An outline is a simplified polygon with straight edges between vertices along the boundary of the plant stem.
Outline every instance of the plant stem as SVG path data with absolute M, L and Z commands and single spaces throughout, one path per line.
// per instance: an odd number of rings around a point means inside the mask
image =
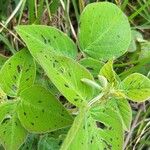
M 103 91 L 102 93 L 101 93 L 90 101 L 88 104 L 90 107 L 92 105 L 101 99 L 104 95 Z

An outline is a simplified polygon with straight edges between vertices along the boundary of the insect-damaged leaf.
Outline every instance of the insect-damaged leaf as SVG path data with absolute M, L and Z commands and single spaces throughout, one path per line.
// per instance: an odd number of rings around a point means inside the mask
M 39 86 L 33 86 L 21 92 L 20 97 L 21 101 L 19 105 L 18 106 L 18 115 L 20 120 L 22 124 L 28 131 L 36 133 L 40 133 L 45 132 L 52 131 L 71 125 L 72 121 L 72 118 L 59 101 L 48 91 L 44 88 Z
M 125 53 L 130 43 L 131 37 L 131 33 L 129 24 L 128 19 L 119 8 L 115 5 L 111 3 L 105 2 L 102 2 L 98 3 L 94 3 L 87 5 L 80 17 L 80 27 L 78 33 L 79 44 L 82 51 L 86 53 L 88 55 L 94 58 L 99 60 L 101 59 L 108 60 L 109 58 L 118 57 Z
M 133 100 L 131 101 L 141 102 L 149 99 L 150 97 L 150 79 L 149 79 L 145 76 L 141 74 L 137 73 L 134 73 L 130 75 L 124 79 L 121 83 L 121 89 L 124 91 L 122 91 L 128 99 Z
M 81 82 L 82 77 L 83 78 L 87 78 L 93 80 L 93 78 L 91 74 L 82 66 L 72 59 L 64 56 L 57 55 L 45 49 L 38 50 L 40 49 L 34 49 L 34 46 L 27 42 L 26 43 L 32 55 L 38 62 L 44 70 L 45 71 L 47 75 L 57 88 L 69 101 L 77 106 L 81 106 L 80 105 L 83 101 L 90 100 L 93 96 L 93 89 L 90 87 Z
M 1 110 L 0 117 L 0 141 L 6 150 L 14 150 L 18 149 L 25 140 L 27 136 L 27 132 L 21 125 L 16 113 L 16 106 L 17 104 L 11 102 L 7 102 L 0 105 L 0 112 Z
M 72 150 L 79 149 L 94 150 L 98 149 L 100 150 L 109 149 L 118 150 L 122 150 L 123 142 L 123 131 L 121 123 L 117 116 L 115 112 L 110 109 L 106 109 L 106 111 L 104 106 L 102 107 L 103 106 L 99 107 L 93 109 L 89 111 L 83 108 L 80 112 L 78 116 L 76 117 L 74 122 L 61 148 L 61 150 Z
M 44 26 L 40 25 L 27 25 L 25 26 L 20 26 L 16 27 L 16 29 L 18 33 L 28 46 L 32 47 L 32 48 L 34 51 L 37 50 L 39 51 L 44 49 L 48 51 L 52 51 L 57 53 L 58 54 L 64 55 L 72 58 L 76 58 L 77 52 L 77 48 L 73 41 L 66 35 L 64 33 L 53 27 Z
M 105 102 L 105 109 L 108 110 L 106 109 L 110 109 L 115 112 L 116 112 L 116 113 L 120 119 L 122 123 L 124 130 L 129 131 L 130 129 L 130 127 L 132 119 L 132 111 L 130 106 L 127 100 L 122 98 L 118 99 L 114 97 L 110 99 Z
M 8 60 L 6 62 L 0 71 L 0 86 L 7 95 L 12 96 L 17 96 L 19 93 L 33 84 L 35 77 L 36 70 L 35 69 L 35 64 L 32 58 L 32 57 L 26 49 L 20 51 L 14 55 Z

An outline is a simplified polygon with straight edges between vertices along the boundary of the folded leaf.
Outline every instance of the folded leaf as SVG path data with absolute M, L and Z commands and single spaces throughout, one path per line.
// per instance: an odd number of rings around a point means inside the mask
M 33 47 L 31 48 L 35 51 L 37 50 L 39 51 L 44 49 L 48 51 L 52 51 L 57 53 L 55 54 L 59 54 L 67 56 L 72 58 L 76 58 L 77 54 L 77 48 L 73 41 L 65 34 L 59 30 L 53 27 L 44 26 L 40 25 L 30 25 L 22 26 L 24 25 L 16 27 L 16 29 L 18 33 L 28 46 Z
M 135 74 L 132 74 L 125 78 L 121 83 L 121 87 L 122 91 L 128 99 L 129 99 L 136 102 L 142 102 L 149 99 L 150 97 L 150 79 L 149 79 L 145 76 L 141 74 L 137 73 L 133 73 Z
M 21 101 L 19 105 L 17 110 L 19 119 L 24 127 L 30 132 L 38 133 L 49 132 L 47 131 L 52 131 L 69 126 L 72 124 L 72 118 L 60 102 L 48 91 L 44 88 L 39 86 L 33 86 L 23 91 L 20 95 L 20 99 Z
M 113 68 L 113 60 L 109 60 L 101 69 L 99 74 L 105 77 L 110 85 L 117 86 L 119 81 L 119 78 Z
M 33 84 L 35 77 L 36 72 L 35 63 L 32 57 L 26 49 L 23 49 L 14 55 L 9 59 L 5 63 L 0 71 L 0 86 L 4 92 L 8 95 L 13 97 L 18 95 L 20 92 L 29 87 Z
M 131 40 L 131 33 L 130 26 L 128 20 L 128 19 L 119 8 L 115 5 L 111 3 L 105 2 L 100 2 L 98 3 L 94 3 L 87 5 L 87 6 L 82 13 L 80 19 L 80 27 L 78 31 L 78 35 L 79 43 L 81 50 L 87 54 L 89 56 L 99 60 L 107 60 L 111 58 L 116 57 L 115 58 L 120 56 L 126 52 Z
M 0 141 L 6 150 L 17 150 L 25 140 L 27 136 L 27 132 L 21 125 L 16 113 L 16 103 L 8 102 L 0 105 L 0 112 L 1 110 L 0 117 Z

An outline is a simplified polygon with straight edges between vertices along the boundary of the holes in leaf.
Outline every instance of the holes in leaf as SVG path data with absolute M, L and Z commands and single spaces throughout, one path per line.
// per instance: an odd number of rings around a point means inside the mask
M 34 126 L 34 123 L 32 121 L 31 124 L 32 125 Z
M 106 148 L 106 150 L 112 150 L 112 145 L 110 144 L 106 141 L 102 139 L 103 143 L 105 143 L 106 147 L 104 149 Z
M 41 36 L 45 44 L 47 44 L 47 40 L 46 39 L 42 34 Z
M 85 67 L 90 71 L 94 71 L 94 69 L 90 67 Z
M 69 71 L 68 74 L 70 78 L 71 76 L 71 75 Z
M 25 117 L 26 116 L 26 112 L 24 112 Z
M 7 95 L 7 99 L 9 100 L 13 100 L 14 98 L 15 97 L 11 97 Z
M 40 101 L 39 99 L 38 103 L 42 103 L 41 99 Z
M 18 125 L 16 121 L 15 123 L 16 127 Z
M 63 85 L 67 88 L 68 88 L 70 87 L 66 84 Z
M 13 76 L 15 80 L 17 79 L 16 75 Z
M 24 71 L 27 72 L 29 71 L 29 68 L 28 68 Z
M 8 117 L 4 119 L 1 123 L 2 124 L 7 124 L 10 120 L 12 118 Z
M 4 136 L 5 135 L 6 131 L 5 129 L 3 132 Z
M 97 127 L 102 129 L 106 129 L 107 127 L 104 123 L 96 121 L 96 125 Z
M 118 38 L 120 38 L 120 35 L 117 35 Z
M 56 65 L 54 61 L 53 63 L 53 67 L 54 69 Z
M 19 65 L 17 65 L 17 72 L 20 73 L 21 71 L 21 66 Z
M 74 101 L 78 101 L 80 99 L 75 98 Z
M 27 78 L 26 81 L 27 81 L 31 78 Z
M 59 72 L 63 74 L 64 73 L 64 69 L 62 67 L 61 69 L 60 67 Z
M 52 40 L 48 39 L 48 42 L 51 43 L 51 41 Z
M 94 140 L 94 136 L 93 135 L 90 141 L 91 145 L 92 144 Z

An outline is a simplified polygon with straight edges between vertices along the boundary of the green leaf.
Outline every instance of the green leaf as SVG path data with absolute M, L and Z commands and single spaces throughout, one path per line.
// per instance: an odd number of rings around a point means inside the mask
M 22 124 L 29 132 L 40 133 L 57 130 L 58 129 L 63 128 L 72 124 L 72 118 L 60 102 L 48 91 L 44 88 L 39 86 L 33 86 L 21 92 L 20 96 L 21 102 L 18 106 L 18 117 Z
M 4 92 L 0 87 L 0 103 L 3 103 L 7 98 L 6 92 L 5 94 Z
M 26 140 L 19 149 L 20 150 L 36 150 L 37 148 L 37 143 L 39 139 L 39 135 L 37 134 L 28 134 L 28 136 Z
M 141 33 L 135 30 L 131 30 L 131 36 L 132 34 L 131 38 L 131 42 L 128 49 L 129 52 L 133 52 L 137 50 L 137 42 L 143 41 L 143 38 Z
M 16 30 L 17 32 L 25 42 L 26 43 L 28 47 L 32 47 L 32 50 L 35 51 L 42 51 L 44 48 L 44 50 L 49 51 L 56 52 L 56 54 L 59 54 L 67 56 L 72 58 L 76 58 L 77 52 L 77 48 L 73 41 L 65 34 L 57 29 L 53 27 L 44 26 L 40 25 L 27 25 L 25 26 L 20 26 L 16 27 Z
M 126 52 L 131 40 L 131 33 L 130 26 L 128 20 L 128 19 L 119 8 L 115 5 L 111 3 L 105 2 L 101 2 L 97 3 L 94 3 L 87 5 L 80 17 L 80 27 L 78 33 L 78 38 L 81 50 L 87 54 L 89 56 L 99 60 L 107 60 L 111 58 L 116 57 L 115 58 L 120 56 Z
M 8 58 L 5 56 L 0 54 L 0 70 L 1 68 L 5 62 Z
M 136 102 L 142 102 L 149 99 L 150 97 L 150 79 L 149 79 L 145 76 L 141 74 L 137 73 L 134 73 L 130 75 L 124 79 L 121 83 L 121 89 L 124 91 L 122 91 L 128 99 L 129 99 Z
M 72 103 L 77 106 L 80 106 L 83 101 L 87 101 L 91 99 L 93 96 L 93 89 L 90 87 L 81 82 L 82 77 L 83 78 L 86 78 L 92 80 L 93 80 L 93 78 L 89 72 L 82 66 L 75 61 L 70 58 L 63 56 L 57 55 L 49 51 L 48 52 L 46 48 L 44 49 L 35 49 L 34 46 L 27 42 L 26 43 L 32 55 L 37 61 L 41 66 L 43 68 L 47 75 L 57 88 L 66 98 L 68 100 Z
M 18 95 L 19 93 L 33 84 L 35 77 L 36 71 L 35 64 L 31 56 L 27 50 L 25 49 L 20 51 L 14 55 L 9 59 L 6 62 L 0 71 L 0 86 L 4 92 L 8 95 L 13 97 Z
M 110 109 L 105 109 L 105 105 L 98 107 L 96 107 L 91 110 L 90 111 L 84 108 L 81 109 L 79 115 L 76 117 L 74 122 L 61 148 L 61 150 L 70 150 L 79 149 L 94 150 L 98 149 L 100 150 L 109 149 L 118 150 L 122 150 L 123 142 L 123 132 L 121 123 L 117 116 L 115 112 L 114 112 Z
M 92 75 L 96 78 L 98 75 L 100 68 L 102 68 L 103 64 L 103 63 L 95 59 L 89 57 L 87 58 L 81 59 L 79 63 L 85 67 L 86 69 L 90 71 Z
M 119 78 L 116 73 L 113 69 L 113 60 L 109 60 L 101 69 L 99 74 L 105 77 L 109 83 L 110 84 L 116 86 L 118 83 Z
M 53 137 L 49 137 L 48 135 L 44 136 L 40 139 L 40 140 L 38 144 L 38 150 L 60 150 L 60 144 L 62 141 L 62 139 L 61 138 L 57 139 Z
M 105 106 L 106 108 L 104 109 L 110 109 L 115 112 L 116 112 L 116 113 L 120 119 L 122 123 L 124 130 L 129 131 L 130 129 L 130 127 L 132 119 L 132 111 L 130 106 L 127 100 L 122 98 L 119 99 L 115 98 L 111 98 L 110 100 L 106 101 Z
M 0 105 L 1 114 L 0 115 L 0 141 L 4 147 L 5 149 L 10 150 L 15 150 L 19 148 L 25 140 L 27 136 L 27 131 L 23 128 L 18 119 L 16 112 L 16 103 L 8 102 Z

